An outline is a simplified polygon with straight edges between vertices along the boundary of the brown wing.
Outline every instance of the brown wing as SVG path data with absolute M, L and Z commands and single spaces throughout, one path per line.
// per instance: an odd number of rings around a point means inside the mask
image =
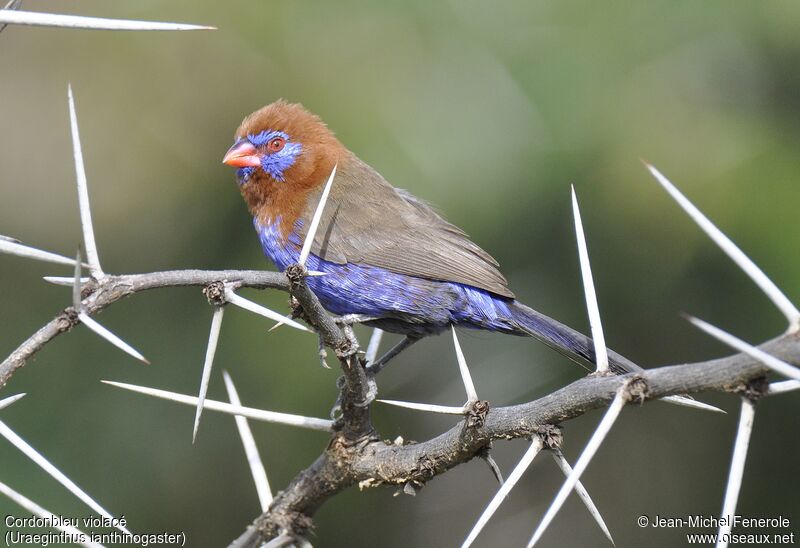
M 443 219 L 427 204 L 404 191 L 395 189 L 378 173 L 353 155 L 347 158 L 338 171 L 312 247 L 313 253 L 331 262 L 364 264 L 379 267 L 393 272 L 430 279 L 455 282 L 480 288 L 504 297 L 514 298 L 498 268 L 498 263 L 487 253 L 471 241 L 463 231 Z M 307 227 L 319 200 L 320 192 L 314 192 L 309 197 L 307 206 L 302 216 Z

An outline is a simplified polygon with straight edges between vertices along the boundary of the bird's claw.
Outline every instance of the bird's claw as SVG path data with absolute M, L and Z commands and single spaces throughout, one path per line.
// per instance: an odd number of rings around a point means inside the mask
M 347 315 L 338 316 L 333 318 L 334 322 L 340 326 L 350 326 L 358 324 L 376 320 L 377 318 L 372 316 L 361 314 L 345 314 Z
M 358 407 L 361 408 L 369 406 L 377 397 L 378 393 L 378 388 L 374 376 L 368 375 L 366 377 L 367 390 L 363 400 L 354 404 Z
M 320 361 L 320 365 L 324 368 L 331 369 L 326 360 L 327 356 L 327 351 L 325 347 L 325 343 L 323 338 L 321 335 L 319 338 L 319 346 L 318 353 Z

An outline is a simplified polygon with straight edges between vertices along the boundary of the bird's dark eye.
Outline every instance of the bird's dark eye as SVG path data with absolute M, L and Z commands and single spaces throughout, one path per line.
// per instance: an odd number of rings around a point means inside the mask
M 267 145 L 268 150 L 273 153 L 278 152 L 284 148 L 286 141 L 283 137 L 277 137 L 270 140 Z

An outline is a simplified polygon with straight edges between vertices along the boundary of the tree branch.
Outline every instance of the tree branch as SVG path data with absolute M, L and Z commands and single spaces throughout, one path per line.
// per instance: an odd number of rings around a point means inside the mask
M 303 537 L 307 533 L 313 514 L 325 500 L 340 491 L 357 483 L 362 487 L 372 487 L 384 484 L 421 486 L 434 477 L 477 456 L 493 441 L 503 439 L 526 438 L 537 435 L 553 438 L 553 426 L 608 404 L 626 381 L 635 377 L 644 383 L 647 401 L 652 401 L 665 396 L 708 391 L 745 393 L 749 398 L 761 395 L 752 391 L 751 382 L 767 373 L 768 367 L 742 353 L 724 358 L 687 364 L 666 366 L 620 376 L 590 376 L 579 380 L 553 393 L 528 403 L 491 409 L 482 427 L 469 428 L 463 420 L 443 434 L 425 442 L 406 445 L 397 445 L 383 441 L 370 441 L 350 447 L 338 443 L 336 434 L 322 456 L 297 476 L 276 498 L 269 510 L 257 519 L 231 546 L 236 548 L 255 547 L 284 530 Z M 764 343 L 760 349 L 789 363 L 800 364 L 800 335 L 794 332 Z
M 645 399 L 652 400 L 671 395 L 708 391 L 745 393 L 749 397 L 762 395 L 751 391 L 752 381 L 768 373 L 766 366 L 743 353 L 709 361 L 637 371 L 623 376 L 591 375 L 534 401 L 511 406 L 492 408 L 481 423 L 471 425 L 463 420 L 443 434 L 425 442 L 403 445 L 380 440 L 370 423 L 369 405 L 363 405 L 370 391 L 362 363 L 358 356 L 358 344 L 350 329 L 340 329 L 305 283 L 305 269 L 299 267 L 287 269 L 287 273 L 230 270 L 218 271 L 185 270 L 126 275 L 107 275 L 100 280 L 91 278 L 81 287 L 82 311 L 91 315 L 128 296 L 151 289 L 186 286 L 212 287 L 217 284 L 264 289 L 277 289 L 291 293 L 300 305 L 299 313 L 337 354 L 344 374 L 340 399 L 342 414 L 326 449 L 311 466 L 298 474 L 274 500 L 269 510 L 259 517 L 232 546 L 241 547 L 258 546 L 266 540 L 285 534 L 298 538 L 304 537 L 311 527 L 313 514 L 328 498 L 357 483 L 362 488 L 384 485 L 420 487 L 436 476 L 479 455 L 495 440 L 544 436 L 551 447 L 558 445 L 557 425 L 608 403 L 625 381 L 637 377 L 646 388 Z M 0 386 L 5 385 L 14 373 L 51 340 L 79 323 L 73 307 L 68 307 L 19 346 L 0 366 Z M 794 332 L 764 343 L 760 349 L 789 363 L 800 364 L 800 334 Z
M 82 288 L 81 295 L 85 313 L 91 315 L 124 298 L 139 292 L 157 288 L 191 286 L 205 286 L 215 282 L 235 282 L 241 287 L 248 287 L 261 289 L 270 288 L 288 291 L 289 285 L 287 278 L 281 273 L 274 272 L 226 270 L 220 271 L 186 270 L 178 270 L 149 273 L 113 276 L 107 275 L 100 281 L 91 278 Z M 25 341 L 0 364 L 0 388 L 6 385 L 16 370 L 25 365 L 28 360 L 46 344 L 62 333 L 66 332 L 79 323 L 73 306 L 60 311 L 54 318 Z

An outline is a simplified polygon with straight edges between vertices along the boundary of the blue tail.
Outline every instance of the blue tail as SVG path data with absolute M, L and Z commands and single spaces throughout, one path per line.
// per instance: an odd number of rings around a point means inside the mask
M 532 309 L 517 301 L 506 304 L 512 319 L 512 329 L 508 331 L 517 335 L 532 336 L 580 365 L 594 367 L 596 360 L 592 339 L 543 314 Z M 608 348 L 610 370 L 621 374 L 641 370 L 636 364 Z

